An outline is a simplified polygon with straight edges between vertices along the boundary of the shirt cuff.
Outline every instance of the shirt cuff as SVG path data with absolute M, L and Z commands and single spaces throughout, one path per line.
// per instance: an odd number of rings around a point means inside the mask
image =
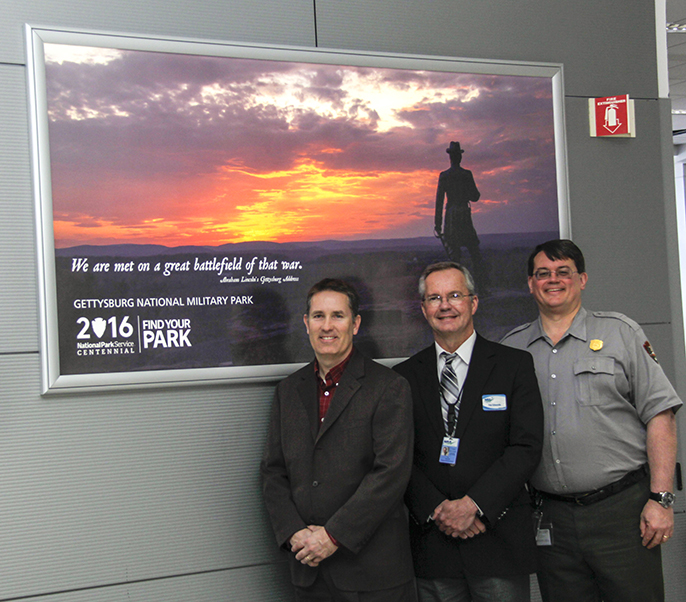
M 480 518 L 484 516 L 484 514 L 480 507 L 479 506 L 473 499 L 474 498 L 469 497 L 469 498 L 476 507 L 477 509 L 477 516 Z
M 336 539 L 325 529 L 326 532 L 328 536 L 332 542 L 336 547 L 339 547 L 340 545 Z

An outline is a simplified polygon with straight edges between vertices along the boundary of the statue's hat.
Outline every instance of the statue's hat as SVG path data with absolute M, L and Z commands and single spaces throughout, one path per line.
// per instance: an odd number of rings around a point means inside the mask
M 461 149 L 460 143 L 455 141 L 451 141 L 450 144 L 449 148 L 446 149 L 446 152 L 450 154 L 463 153 L 464 151 L 465 150 Z

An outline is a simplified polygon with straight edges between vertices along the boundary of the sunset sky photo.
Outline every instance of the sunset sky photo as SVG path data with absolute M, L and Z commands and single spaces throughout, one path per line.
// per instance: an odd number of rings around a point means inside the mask
M 249 241 L 284 242 L 405 238 L 432 235 L 437 175 L 450 166 L 446 150 L 451 140 L 459 141 L 464 150 L 462 166 L 472 171 L 482 199 L 471 208 L 479 234 L 554 231 L 558 226 L 551 78 L 346 66 L 96 48 L 45 43 L 45 51 L 55 247 L 64 248 L 85 244 L 144 244 L 212 246 Z

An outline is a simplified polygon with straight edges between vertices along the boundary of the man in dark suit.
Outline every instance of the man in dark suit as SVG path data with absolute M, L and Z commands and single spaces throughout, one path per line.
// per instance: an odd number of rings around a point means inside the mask
M 543 433 L 543 409 L 531 356 L 483 339 L 474 331 L 473 318 L 479 303 L 470 272 L 455 262 L 443 262 L 426 267 L 419 284 L 422 311 L 433 332 L 435 344 L 395 367 L 410 383 L 414 405 L 415 439 L 414 466 L 405 499 L 412 517 L 411 542 L 420 602 L 471 601 L 521 602 L 530 600 L 529 575 L 535 571 L 535 544 L 530 497 L 524 485 L 540 461 Z
M 412 403 L 408 383 L 391 370 L 363 356 L 352 344 L 360 325 L 358 293 L 341 280 L 325 279 L 310 288 L 304 321 L 316 359 L 277 385 L 261 472 L 265 502 L 279 546 L 290 552 L 291 575 L 298 601 L 330 600 L 338 602 L 416 602 L 407 517 L 402 501 L 412 468 Z

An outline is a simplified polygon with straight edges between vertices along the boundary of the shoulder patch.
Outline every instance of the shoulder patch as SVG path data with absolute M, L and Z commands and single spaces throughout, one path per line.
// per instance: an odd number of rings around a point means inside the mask
M 646 352 L 655 362 L 659 364 L 658 360 L 653 350 L 651 345 L 648 340 L 646 340 L 643 345 L 643 347 Z

